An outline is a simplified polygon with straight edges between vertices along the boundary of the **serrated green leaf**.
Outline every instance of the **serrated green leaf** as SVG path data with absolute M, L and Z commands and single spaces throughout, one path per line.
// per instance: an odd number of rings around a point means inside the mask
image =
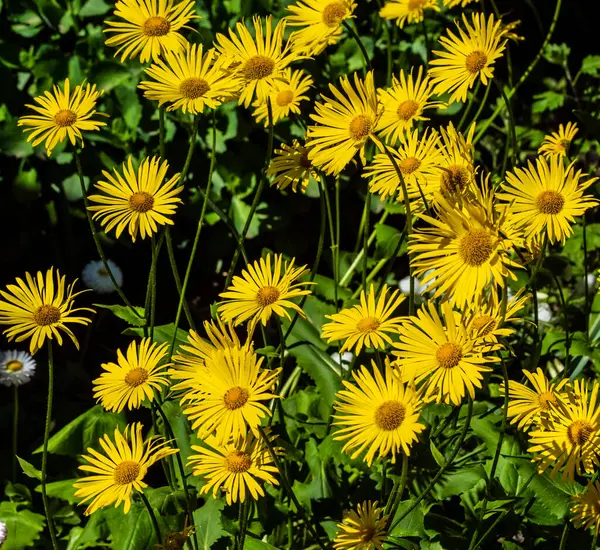
M 49 497 L 63 500 L 71 504 L 76 504 L 80 502 L 80 499 L 74 496 L 76 490 L 73 485 L 78 479 L 70 479 L 68 480 L 64 480 L 48 483 L 46 485 L 46 491 Z M 36 492 L 41 493 L 42 491 L 42 486 L 38 485 L 35 489 Z
M 216 541 L 228 534 L 222 527 L 221 518 L 221 512 L 224 507 L 224 502 L 209 498 L 203 506 L 193 512 L 194 524 L 196 528 L 198 541 L 200 550 L 209 550 Z
M 118 305 L 92 304 L 96 307 L 106 309 L 112 312 L 117 317 L 125 321 L 129 324 L 137 327 L 146 326 L 145 312 L 144 308 L 138 306 L 134 306 L 135 311 L 140 315 L 134 314 L 129 307 Z
M 17 455 L 17 459 L 22 469 L 23 473 L 31 478 L 36 479 L 41 481 L 42 477 L 42 472 L 33 466 L 32 464 L 18 456 Z
M 564 105 L 565 95 L 551 90 L 549 90 L 533 96 L 535 100 L 532 105 L 532 113 L 539 113 L 556 110 Z
M 583 59 L 581 67 L 581 72 L 585 74 L 596 76 L 599 74 L 600 66 L 600 56 L 596 55 L 589 55 Z
M 33 512 L 27 509 L 23 509 L 19 510 L 19 505 L 14 502 L 5 501 L 0 503 L 0 520 L 6 524 L 7 531 L 9 535 L 3 545 L 1 550 L 23 550 L 23 548 L 31 547 L 38 540 L 45 525 L 45 520 L 44 516 Z

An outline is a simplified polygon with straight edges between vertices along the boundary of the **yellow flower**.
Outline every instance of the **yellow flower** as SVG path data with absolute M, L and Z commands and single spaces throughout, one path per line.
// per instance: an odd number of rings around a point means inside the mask
M 565 404 L 568 396 L 561 391 L 568 382 L 568 378 L 563 379 L 557 384 L 553 383 L 546 378 L 542 370 L 538 367 L 535 373 L 526 370 L 522 372 L 533 386 L 533 390 L 522 384 L 513 380 L 509 380 L 509 405 L 507 414 L 513 424 L 517 423 L 519 430 L 528 430 L 532 425 L 544 430 L 544 424 L 552 413 L 554 407 Z M 499 391 L 504 392 L 503 383 Z
M 570 401 L 561 407 L 557 407 L 552 410 L 548 420 L 529 434 L 531 447 L 527 451 L 535 454 L 533 461 L 539 463 L 537 467 L 539 474 L 552 467 L 551 475 L 553 479 L 564 465 L 562 480 L 574 481 L 575 471 L 579 475 L 594 473 L 600 465 L 600 408 L 598 404 L 598 380 L 591 382 L 575 380 L 573 390 L 569 394 Z
M 309 159 L 326 173 L 332 175 L 338 175 L 353 158 L 356 152 L 360 153 L 361 161 L 365 164 L 365 147 L 368 140 L 374 133 L 378 123 L 379 107 L 373 79 L 373 73 L 371 70 L 363 81 L 356 72 L 354 76 L 354 88 L 346 75 L 340 79 L 341 92 L 330 83 L 329 87 L 335 99 L 322 96 L 324 103 L 316 102 L 315 107 L 316 113 L 309 115 L 317 124 L 307 128 L 307 145 L 309 149 Z
M 293 51 L 308 55 L 318 55 L 328 46 L 338 42 L 342 32 L 342 21 L 352 17 L 357 4 L 351 0 L 337 0 L 326 2 L 319 0 L 301 0 L 296 4 L 288 6 L 287 10 L 293 14 L 286 17 L 289 25 L 295 27 L 303 27 L 290 35 Z
M 160 363 L 165 358 L 168 347 L 166 343 L 160 344 L 153 343 L 148 337 L 141 340 L 138 350 L 136 341 L 131 342 L 124 357 L 122 351 L 117 349 L 117 363 L 105 363 L 101 365 L 104 371 L 99 377 L 93 381 L 94 389 L 94 397 L 100 400 L 103 407 L 108 411 L 121 412 L 126 406 L 129 410 L 139 408 L 146 397 L 153 402 L 155 390 L 159 393 L 163 390 L 161 386 L 168 385 L 168 381 L 163 370 L 170 365 Z
M 499 193 L 498 197 L 505 201 L 508 214 L 516 226 L 520 227 L 527 239 L 537 235 L 547 235 L 551 244 L 560 241 L 563 245 L 567 237 L 573 233 L 571 225 L 575 222 L 574 218 L 581 215 L 589 208 L 597 205 L 598 201 L 583 192 L 599 178 L 590 178 L 582 182 L 584 176 L 581 170 L 576 171 L 572 162 L 566 169 L 560 155 L 553 155 L 547 159 L 538 156 L 535 167 L 529 160 L 527 168 L 515 168 L 513 172 L 507 172 L 506 177 L 507 182 L 501 186 L 504 193 Z
M 570 510 L 573 515 L 572 520 L 576 527 L 590 529 L 596 534 L 600 525 L 600 481 L 589 481 L 586 490 L 583 494 L 573 496 L 574 503 Z
M 412 317 L 399 328 L 400 342 L 393 343 L 395 359 L 394 364 L 399 369 L 401 379 L 410 383 L 423 384 L 425 388 L 424 399 L 449 404 L 460 405 L 467 392 L 473 400 L 476 388 L 482 388 L 483 373 L 492 371 L 485 363 L 493 362 L 497 358 L 483 356 L 481 347 L 469 336 L 461 316 L 454 311 L 451 303 L 447 302 L 442 303 L 441 308 L 443 320 L 439 316 L 432 301 L 419 309 L 416 316 Z
M 262 439 L 250 435 L 235 443 L 220 443 L 210 436 L 204 441 L 209 447 L 203 447 L 192 445 L 192 449 L 198 453 L 189 457 L 188 464 L 192 469 L 193 475 L 203 477 L 206 482 L 200 490 L 200 494 L 205 494 L 211 491 L 214 499 L 218 498 L 219 488 L 224 490 L 227 504 L 245 501 L 247 493 L 255 500 L 266 494 L 260 483 L 266 483 L 272 486 L 280 484 L 273 474 L 279 472 L 273 464 L 268 448 Z
M 460 6 L 462 8 L 466 7 L 469 4 L 474 2 L 478 2 L 480 0 L 443 0 L 443 5 L 446 7 L 451 8 L 456 6 Z
M 393 463 L 397 453 L 402 452 L 410 456 L 410 447 L 418 438 L 418 434 L 426 428 L 417 421 L 423 404 L 420 395 L 409 386 L 404 384 L 394 372 L 386 357 L 385 372 L 385 379 L 373 360 L 373 376 L 363 365 L 358 372 L 353 372 L 354 384 L 343 380 L 345 389 L 338 391 L 334 405 L 336 411 L 333 423 L 338 429 L 334 434 L 335 440 L 347 440 L 343 447 L 343 451 L 352 451 L 351 458 L 355 458 L 366 450 L 365 461 L 370 467 L 376 453 L 380 458 L 391 454 Z
M 413 78 L 412 69 L 407 77 L 404 70 L 400 70 L 399 81 L 394 75 L 391 88 L 377 90 L 383 110 L 377 129 L 378 134 L 385 138 L 392 145 L 401 140 L 407 130 L 411 129 L 416 121 L 426 121 L 430 119 L 422 115 L 425 110 L 442 107 L 444 103 L 436 101 L 429 101 L 432 94 L 432 85 L 428 76 L 423 77 L 423 68 L 419 67 L 416 78 Z
M 216 47 L 224 55 L 228 57 L 235 76 L 241 79 L 242 89 L 238 102 L 248 108 L 254 96 L 260 101 L 265 101 L 274 88 L 276 82 L 281 79 L 284 69 L 293 61 L 301 59 L 299 55 L 291 53 L 289 43 L 283 44 L 283 39 L 286 23 L 285 19 L 280 20 L 273 32 L 272 27 L 272 16 L 268 16 L 264 21 L 265 29 L 263 31 L 263 20 L 255 15 L 252 20 L 256 35 L 254 39 L 245 24 L 239 21 L 235 27 L 237 34 L 231 29 L 229 31 L 230 39 L 220 33 L 216 36 Z
M 465 195 L 475 181 L 476 168 L 474 164 L 474 148 L 472 143 L 475 127 L 475 123 L 470 126 L 466 136 L 455 129 L 451 121 L 448 126 L 440 128 L 441 140 L 439 167 L 439 183 L 431 188 L 431 193 L 438 191 L 446 198 L 451 201 Z
M 195 114 L 203 112 L 205 107 L 215 109 L 224 101 L 232 97 L 240 89 L 240 80 L 231 76 L 230 72 L 226 70 L 228 61 L 225 57 L 218 55 L 214 49 L 210 49 L 203 55 L 202 45 L 193 45 L 176 52 L 166 52 L 164 60 L 159 59 L 144 71 L 156 81 L 143 81 L 139 84 L 139 88 L 144 90 L 144 96 L 151 100 L 158 100 L 159 107 L 168 102 L 170 104 L 167 110 L 181 109 L 183 113 L 189 112 Z
M 0 325 L 7 325 L 11 326 L 4 331 L 9 341 L 15 340 L 19 342 L 30 339 L 30 353 L 34 355 L 43 345 L 47 337 L 50 341 L 55 338 L 61 347 L 62 341 L 61 331 L 68 335 L 75 345 L 79 349 L 78 341 L 68 325 L 72 323 L 86 325 L 92 321 L 86 317 L 75 315 L 80 312 L 89 312 L 94 313 L 94 309 L 84 308 L 74 308 L 74 300 L 81 292 L 73 293 L 75 281 L 66 287 L 64 277 L 56 269 L 56 282 L 54 278 L 53 268 L 49 268 L 45 275 L 38 271 L 35 280 L 29 273 L 25 273 L 26 283 L 20 278 L 16 279 L 16 285 L 12 284 L 7 285 L 6 291 L 0 291 L 4 300 L 0 300 Z
M 305 191 L 310 181 L 311 176 L 316 179 L 318 175 L 314 169 L 312 163 L 308 157 L 308 149 L 299 143 L 298 140 L 293 140 L 291 146 L 284 143 L 281 144 L 281 149 L 274 150 L 274 156 L 266 172 L 270 176 L 274 176 L 271 183 L 280 190 L 284 190 L 291 185 L 293 192 L 297 192 L 299 185 L 301 193 Z
M 387 296 L 389 287 L 384 285 L 376 303 L 374 286 L 372 283 L 367 294 L 363 289 L 360 295 L 360 304 L 342 310 L 338 313 L 324 316 L 333 321 L 323 325 L 321 337 L 329 343 L 340 340 L 345 340 L 340 353 L 355 348 L 356 355 L 360 354 L 363 346 L 379 349 L 385 349 L 386 343 L 391 344 L 392 340 L 387 333 L 396 334 L 402 317 L 390 317 L 406 297 L 396 290 Z
M 169 166 L 167 161 L 161 161 L 160 157 L 145 158 L 140 164 L 136 175 L 131 157 L 122 165 L 123 175 L 113 168 L 114 177 L 106 171 L 101 172 L 108 182 L 100 181 L 95 185 L 104 195 L 89 195 L 90 203 L 97 203 L 97 206 L 90 206 L 88 210 L 95 212 L 93 219 L 99 219 L 106 232 L 116 228 L 117 239 L 126 228 L 134 243 L 139 233 L 143 239 L 157 232 L 159 225 L 174 224 L 169 217 L 175 213 L 178 203 L 183 202 L 176 196 L 183 190 L 183 186 L 177 186 L 180 173 L 176 174 L 163 184 Z
M 542 144 L 538 150 L 538 153 L 546 157 L 550 157 L 553 155 L 557 155 L 564 157 L 568 155 L 571 143 L 578 131 L 577 123 L 568 122 L 566 127 L 562 124 L 559 125 L 559 131 L 546 136 Z
M 97 99 L 102 95 L 104 91 L 96 91 L 96 86 L 85 83 L 75 88 L 71 95 L 69 78 L 64 81 L 63 91 L 54 85 L 53 94 L 47 91 L 43 95 L 33 98 L 38 105 L 27 104 L 26 106 L 34 110 L 38 115 L 27 115 L 19 118 L 18 126 L 31 126 L 23 132 L 31 132 L 26 139 L 35 146 L 45 140 L 46 153 L 50 156 L 55 146 L 64 141 L 68 137 L 72 145 L 76 146 L 77 138 L 81 141 L 82 148 L 84 143 L 81 131 L 87 131 L 98 130 L 107 123 L 90 119 L 97 113 L 95 109 Z
M 294 267 L 295 258 L 289 263 L 282 263 L 282 255 L 275 255 L 273 267 L 270 253 L 247 267 L 242 273 L 242 277 L 234 276 L 231 286 L 218 296 L 226 299 L 218 306 L 218 312 L 223 320 L 238 325 L 249 319 L 251 331 L 260 320 L 264 326 L 272 314 L 291 320 L 288 309 L 296 310 L 303 318 L 305 313 L 291 299 L 310 294 L 311 290 L 302 290 L 303 285 L 314 284 L 306 282 L 293 283 L 300 277 L 308 272 L 306 266 Z
M 133 490 L 141 492 L 148 486 L 143 480 L 150 466 L 162 459 L 179 451 L 179 449 L 168 447 L 168 442 L 158 435 L 144 440 L 142 436 L 142 423 L 135 423 L 126 427 L 123 433 L 115 428 L 113 441 L 105 434 L 99 441 L 104 453 L 100 453 L 91 448 L 87 449 L 88 455 L 81 456 L 88 464 L 80 465 L 79 469 L 93 474 L 74 483 L 76 489 L 75 496 L 83 503 L 93 499 L 85 511 L 85 515 L 89 515 L 101 508 L 114 504 L 116 508 L 124 501 L 124 514 L 128 513 L 131 506 L 131 498 Z
M 216 349 L 205 363 L 205 372 L 197 381 L 197 393 L 184 409 L 184 413 L 188 416 L 194 430 L 198 430 L 198 435 L 201 439 L 213 434 L 219 445 L 229 441 L 238 442 L 250 431 L 258 436 L 257 428 L 263 418 L 270 414 L 269 409 L 261 402 L 278 397 L 272 393 L 281 369 L 267 370 L 261 368 L 263 358 L 259 359 L 253 351 L 247 347 L 239 348 Z
M 377 507 L 378 502 L 365 501 L 362 505 L 358 503 L 356 511 L 352 509 L 340 524 L 337 525 L 338 531 L 334 540 L 334 549 L 339 550 L 383 550 L 383 544 L 386 540 L 388 516 L 383 515 L 385 509 Z
M 116 2 L 114 15 L 124 21 L 105 21 L 109 28 L 102 32 L 115 34 L 106 40 L 106 46 L 119 46 L 115 55 L 121 54 L 121 63 L 128 59 L 140 56 L 140 62 L 144 63 L 150 60 L 157 61 L 160 56 L 168 52 L 177 52 L 189 43 L 178 31 L 183 28 L 187 28 L 186 23 L 193 19 L 198 17 L 194 12 L 195 0 L 185 0 L 176 4 L 171 0 L 120 0 Z
M 457 24 L 460 37 L 448 30 L 448 36 L 440 37 L 440 43 L 448 51 L 433 51 L 438 57 L 430 62 L 431 67 L 430 72 L 435 93 L 440 95 L 451 91 L 450 102 L 466 100 L 468 91 L 479 78 L 483 85 L 488 85 L 493 76 L 494 63 L 503 53 L 506 41 L 502 39 L 506 31 L 501 25 L 501 21 L 496 21 L 492 13 L 487 20 L 484 14 L 472 14 L 472 27 L 464 14 L 462 19 L 466 32 Z
M 406 23 L 411 24 L 423 21 L 424 17 L 424 10 L 428 9 L 432 9 L 439 12 L 440 10 L 436 0 L 388 0 L 380 10 L 379 13 L 380 17 L 390 20 L 395 19 L 398 26 L 402 29 Z
M 283 72 L 280 80 L 275 81 L 273 88 L 269 95 L 272 110 L 273 124 L 293 113 L 298 115 L 301 113 L 299 105 L 301 101 L 310 99 L 307 95 L 303 95 L 313 86 L 313 79 L 302 70 L 292 70 L 288 68 Z M 256 101 L 253 105 L 255 109 L 253 114 L 258 124 L 264 120 L 265 127 L 269 127 L 267 101 Z

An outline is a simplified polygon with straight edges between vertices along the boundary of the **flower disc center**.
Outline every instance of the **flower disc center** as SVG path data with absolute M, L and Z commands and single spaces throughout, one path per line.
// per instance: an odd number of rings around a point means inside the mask
M 302 167 L 307 169 L 312 168 L 312 162 L 309 160 L 308 155 L 308 149 L 303 149 L 299 156 L 298 164 Z
M 179 89 L 180 92 L 185 98 L 193 100 L 203 96 L 207 92 L 210 90 L 210 86 L 207 81 L 196 77 L 191 77 L 186 79 L 180 84 Z
M 489 258 L 493 251 L 493 245 L 492 238 L 484 228 L 472 229 L 466 232 L 459 242 L 458 251 L 460 256 L 464 262 L 473 267 L 478 267 L 484 264 Z
M 448 342 L 437 348 L 436 357 L 439 366 L 446 369 L 450 369 L 456 367 L 460 362 L 463 356 L 461 346 L 460 346 L 454 342 Z
M 47 326 L 52 325 L 59 322 L 61 317 L 60 311 L 57 307 L 50 305 L 41 305 L 36 311 L 33 316 L 33 319 L 36 324 L 40 326 Z
M 567 435 L 572 445 L 577 445 L 582 446 L 588 441 L 594 430 L 592 424 L 587 421 L 581 420 L 577 420 L 571 423 L 567 429 Z
M 399 166 L 400 170 L 403 175 L 407 175 L 411 174 L 417 170 L 418 170 L 421 164 L 420 160 L 414 157 L 408 157 L 401 162 Z
M 142 31 L 146 36 L 155 37 L 162 36 L 166 35 L 169 31 L 171 26 L 168 20 L 162 17 L 156 16 L 151 17 L 144 22 L 142 26 Z
M 6 371 L 13 373 L 18 372 L 23 369 L 23 364 L 21 361 L 15 360 L 11 360 L 7 362 L 5 367 Z
M 134 388 L 144 383 L 148 378 L 148 373 L 146 369 L 139 367 L 128 372 L 125 377 L 125 383 Z
M 252 465 L 252 460 L 250 455 L 242 451 L 236 451 L 231 452 L 226 458 L 226 466 L 229 471 L 233 473 L 238 474 L 243 473 L 249 470 Z
M 329 27 L 337 27 L 345 17 L 347 13 L 347 9 L 343 2 L 332 2 L 325 6 L 322 13 L 322 19 L 324 24 Z
M 538 396 L 538 400 L 540 408 L 547 411 L 550 409 L 550 406 L 556 404 L 557 400 L 552 391 L 547 391 L 542 393 Z
M 450 195 L 461 192 L 466 188 L 471 178 L 469 171 L 464 166 L 452 165 L 442 170 L 441 177 L 441 190 L 442 192 Z
M 535 205 L 539 211 L 544 214 L 555 215 L 561 212 L 565 203 L 565 199 L 559 192 L 552 190 L 545 190 L 538 195 L 535 201 Z
M 245 389 L 241 387 L 237 386 L 226 391 L 223 398 L 225 407 L 231 410 L 235 410 L 240 408 L 245 405 L 248 400 L 249 396 L 249 392 Z
M 258 303 L 261 307 L 266 307 L 273 304 L 278 300 L 280 296 L 280 292 L 277 287 L 271 286 L 266 286 L 259 289 L 257 293 L 256 299 Z
M 364 333 L 368 333 L 376 331 L 380 325 L 380 320 L 376 317 L 369 317 L 361 319 L 357 324 L 356 328 L 359 332 Z
M 360 532 L 359 537 L 362 543 L 368 543 L 372 540 L 376 533 L 376 529 L 371 526 L 367 526 L 360 530 Z
M 391 431 L 400 427 L 404 420 L 406 415 L 406 410 L 403 404 L 397 401 L 392 400 L 381 403 L 375 412 L 375 424 L 381 429 L 385 431 Z
M 349 127 L 349 132 L 351 137 L 356 140 L 361 140 L 368 136 L 371 133 L 372 125 L 371 119 L 365 115 L 358 115 L 351 120 Z
M 77 120 L 77 115 L 74 111 L 67 109 L 63 109 L 59 111 L 54 115 L 54 120 L 56 124 L 60 127 L 68 127 L 73 125 Z
M 283 107 L 289 105 L 294 99 L 294 94 L 292 90 L 283 90 L 278 93 L 275 99 L 275 103 L 279 106 Z
M 419 109 L 419 104 L 413 100 L 409 99 L 404 101 L 400 103 L 397 109 L 397 115 L 399 119 L 406 121 L 410 120 L 417 113 Z
M 467 70 L 474 75 L 480 72 L 486 66 L 488 59 L 486 54 L 480 50 L 476 50 L 467 55 L 465 61 L 465 66 Z
M 141 213 L 145 213 L 153 209 L 154 203 L 154 197 L 148 193 L 141 191 L 133 193 L 129 199 L 129 205 L 130 209 L 136 212 Z
M 124 461 L 119 464 L 115 469 L 114 475 L 114 479 L 115 483 L 122 485 L 126 485 L 134 482 L 138 478 L 141 469 L 139 463 L 135 461 Z
M 275 66 L 275 62 L 269 57 L 261 55 L 255 55 L 247 60 L 241 70 L 242 73 L 246 80 L 259 80 L 267 77 L 271 75 Z
M 472 324 L 473 329 L 478 332 L 480 336 L 486 336 L 494 330 L 495 326 L 495 321 L 493 317 L 489 315 L 483 314 L 474 318 Z

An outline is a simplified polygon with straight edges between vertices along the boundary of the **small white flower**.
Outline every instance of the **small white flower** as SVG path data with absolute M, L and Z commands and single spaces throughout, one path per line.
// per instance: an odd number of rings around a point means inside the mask
M 346 350 L 342 355 L 340 360 L 340 354 L 337 352 L 332 353 L 331 356 L 332 360 L 337 364 L 340 365 L 343 370 L 348 370 L 349 367 L 354 357 L 354 354 Z
M 82 279 L 86 286 L 101 294 L 106 294 L 117 291 L 111 280 L 108 273 L 105 268 L 103 262 L 99 260 L 88 263 L 82 271 Z M 107 260 L 107 264 L 120 288 L 123 283 L 123 275 L 121 269 L 111 260 Z
M 0 353 L 0 383 L 7 386 L 18 386 L 29 382 L 35 373 L 36 363 L 30 354 L 24 351 L 10 350 Z
M 549 304 L 544 302 L 538 304 L 538 318 L 539 322 L 544 322 L 548 323 L 552 321 L 553 315 L 552 309 Z
M 414 281 L 414 288 L 415 296 L 419 296 L 423 293 L 427 291 L 428 287 L 435 281 L 431 281 L 423 285 L 421 283 L 419 279 L 415 278 Z M 399 281 L 399 287 L 402 293 L 407 295 L 410 294 L 410 276 L 407 276 Z M 427 276 L 430 272 L 425 272 Z
M 8 532 L 6 524 L 2 521 L 0 521 L 0 547 L 2 547 L 7 538 L 8 534 Z

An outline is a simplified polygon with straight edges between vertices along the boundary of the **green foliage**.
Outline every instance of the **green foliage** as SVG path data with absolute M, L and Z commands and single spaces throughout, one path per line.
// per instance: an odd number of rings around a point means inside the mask
M 32 547 L 39 539 L 45 524 L 44 516 L 25 508 L 14 502 L 4 501 L 0 503 L 0 520 L 6 524 L 7 531 L 10 535 L 3 545 L 3 550 L 22 550 L 23 548 Z

